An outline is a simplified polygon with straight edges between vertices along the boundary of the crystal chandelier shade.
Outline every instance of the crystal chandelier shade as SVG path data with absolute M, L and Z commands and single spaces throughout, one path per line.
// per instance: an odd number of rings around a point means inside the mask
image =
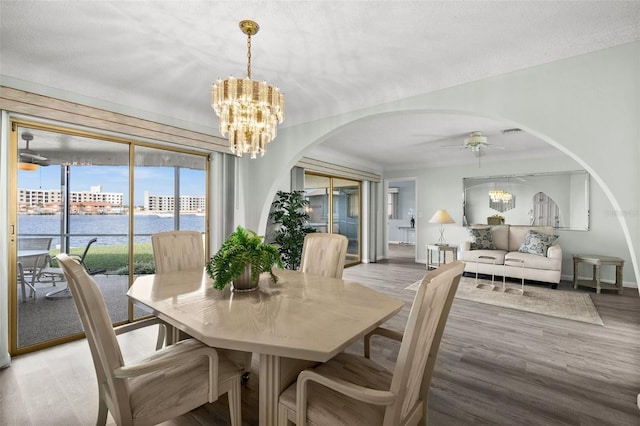
M 513 196 L 512 194 L 506 191 L 502 190 L 490 190 L 489 192 L 489 196 L 491 200 L 491 201 L 496 202 L 508 203 L 512 200 Z
M 212 101 L 212 107 L 219 117 L 219 129 L 223 137 L 228 137 L 230 150 L 239 157 L 248 152 L 252 159 L 266 152 L 266 145 L 277 136 L 277 125 L 284 121 L 284 97 L 278 89 L 264 82 L 259 82 L 251 79 L 251 36 L 257 33 L 259 28 L 258 24 L 252 21 L 242 21 L 239 28 L 247 35 L 248 59 L 247 71 L 248 75 L 246 79 L 238 79 L 233 77 L 223 80 L 218 80 L 212 87 L 211 93 Z

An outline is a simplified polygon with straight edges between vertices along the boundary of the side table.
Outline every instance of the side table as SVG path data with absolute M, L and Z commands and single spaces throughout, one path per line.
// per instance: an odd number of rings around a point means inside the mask
M 447 252 L 451 252 L 453 257 L 453 261 L 457 259 L 457 251 L 458 247 L 455 245 L 450 245 L 426 244 L 427 252 L 427 256 L 426 269 L 435 269 L 439 267 L 443 264 L 447 264 Z M 433 253 L 437 253 L 435 259 L 434 258 Z
M 573 256 L 574 263 L 573 278 L 573 285 L 574 289 L 580 286 L 595 288 L 598 295 L 602 289 L 612 289 L 617 290 L 620 295 L 623 290 L 622 284 L 623 278 L 623 270 L 624 260 L 620 258 L 616 257 L 597 255 L 586 255 L 578 254 Z M 615 283 L 602 283 L 600 278 L 602 265 L 611 265 L 616 267 L 616 279 Z M 583 280 L 578 278 L 578 266 L 580 262 L 593 265 L 592 280 Z

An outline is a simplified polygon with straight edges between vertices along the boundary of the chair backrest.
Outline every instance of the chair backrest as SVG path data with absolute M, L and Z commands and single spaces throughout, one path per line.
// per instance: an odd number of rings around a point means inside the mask
M 73 298 L 89 344 L 100 390 L 103 395 L 108 407 L 117 424 L 123 423 L 121 419 L 131 418 L 131 410 L 129 402 L 129 390 L 125 380 L 113 378 L 112 373 L 115 369 L 124 365 L 122 354 L 103 298 L 94 280 L 80 264 L 64 253 L 60 253 L 56 258 L 64 273 Z
M 300 268 L 301 272 L 329 277 L 342 278 L 348 242 L 348 239 L 344 235 L 324 233 L 311 233 L 306 235 L 304 240 Z
M 23 250 L 35 250 L 44 249 L 49 250 L 52 242 L 52 237 L 29 237 L 27 238 L 18 238 L 18 249 Z
M 53 239 L 50 237 L 27 237 L 18 239 L 18 250 L 49 250 Z M 49 260 L 47 256 L 36 256 L 32 257 L 29 257 L 22 260 L 22 265 L 26 273 L 37 273 L 37 270 L 45 266 Z
M 152 235 L 152 244 L 156 273 L 160 273 L 185 270 L 204 267 L 204 254 L 203 237 L 201 233 L 197 231 L 166 231 Z
M 461 276 L 464 270 L 464 264 L 461 260 L 444 265 L 425 275 L 417 292 L 411 309 L 398 355 L 390 390 L 397 395 L 397 400 L 386 409 L 384 424 L 389 425 L 401 424 L 420 399 L 426 404 L 426 392 L 430 383 L 441 336 L 447 321 L 449 311 Z
M 90 248 L 92 244 L 96 242 L 98 240 L 95 237 L 88 241 L 88 242 L 81 256 L 79 261 L 85 268 L 86 269 L 85 259 Z

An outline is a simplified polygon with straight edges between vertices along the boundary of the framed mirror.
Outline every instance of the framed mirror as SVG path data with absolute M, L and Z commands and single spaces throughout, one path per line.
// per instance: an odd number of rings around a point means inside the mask
M 463 224 L 467 226 L 479 224 L 498 224 L 503 223 L 517 225 L 550 225 L 557 229 L 570 230 L 589 230 L 589 190 L 590 176 L 585 170 L 549 173 L 463 178 Z

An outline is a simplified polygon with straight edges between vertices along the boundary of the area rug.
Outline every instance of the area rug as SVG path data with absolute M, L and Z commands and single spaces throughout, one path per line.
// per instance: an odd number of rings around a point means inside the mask
M 477 280 L 483 286 L 476 289 L 475 278 L 462 277 L 455 297 L 466 300 L 546 315 L 599 325 L 604 325 L 593 303 L 589 294 L 580 292 L 556 290 L 535 285 L 525 285 L 523 296 L 515 291 L 521 288 L 519 284 L 507 283 L 507 292 L 502 292 L 502 280 L 496 281 L 494 290 L 490 289 L 491 280 Z M 420 280 L 410 285 L 405 289 L 416 291 L 420 283 Z

